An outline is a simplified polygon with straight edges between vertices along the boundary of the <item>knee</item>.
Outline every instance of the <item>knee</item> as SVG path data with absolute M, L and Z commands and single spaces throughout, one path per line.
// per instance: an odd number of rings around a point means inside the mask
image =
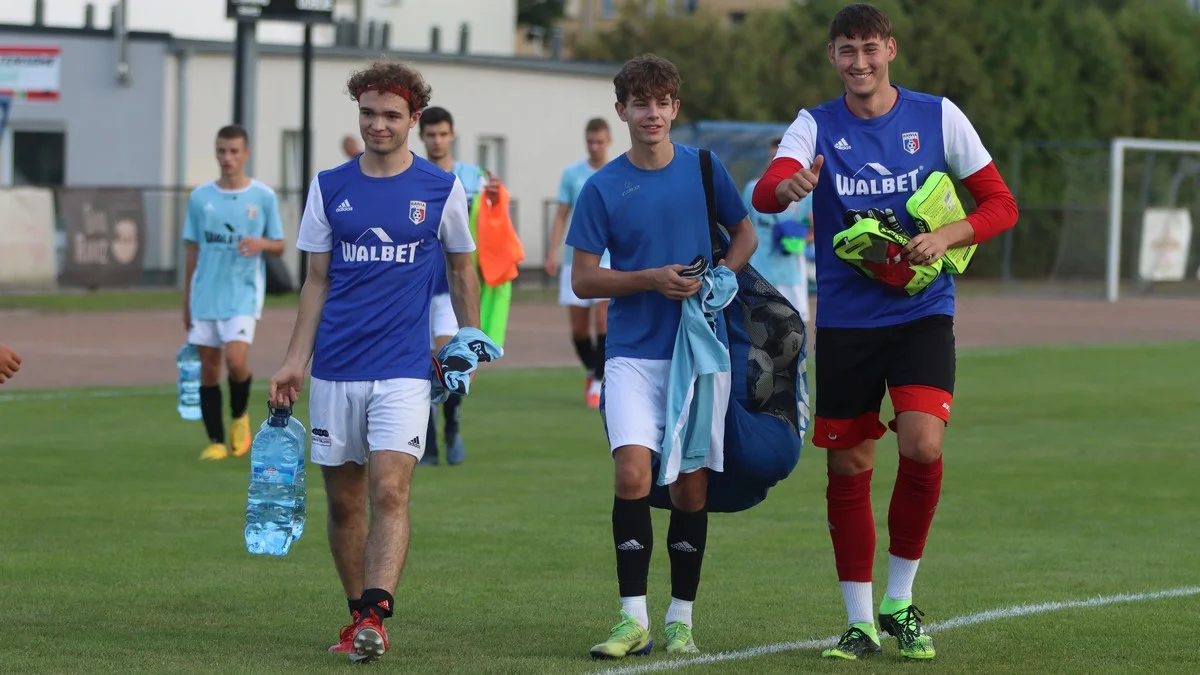
M 230 374 L 237 376 L 244 374 L 247 370 L 247 357 L 243 354 L 226 354 L 226 366 Z
M 331 522 L 338 526 L 344 526 L 359 522 L 365 518 L 366 510 L 365 501 L 361 497 L 357 500 L 349 498 L 330 498 L 328 504 L 328 516 Z
M 921 464 L 929 464 L 938 460 L 942 454 L 942 437 L 940 433 L 928 432 L 917 432 L 900 439 L 899 446 L 901 454 Z
M 683 474 L 671 488 L 670 494 L 673 507 L 677 510 L 687 513 L 696 513 L 706 506 L 707 481 L 702 479 L 690 479 L 695 474 Z
M 633 462 L 618 462 L 616 467 L 615 484 L 615 490 L 618 497 L 622 499 L 639 499 L 649 495 L 651 486 L 651 473 L 649 464 L 644 466 Z
M 407 509 L 409 501 L 409 491 L 407 485 L 389 485 L 385 486 L 379 486 L 371 496 L 372 514 L 388 515 L 393 516 L 404 513 Z
M 850 448 L 827 451 L 827 462 L 829 470 L 836 475 L 843 476 L 853 476 L 872 469 L 874 462 L 874 450 L 875 440 L 866 440 Z

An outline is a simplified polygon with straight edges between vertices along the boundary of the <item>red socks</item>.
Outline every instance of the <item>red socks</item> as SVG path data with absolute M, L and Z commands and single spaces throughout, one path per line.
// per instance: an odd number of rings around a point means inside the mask
M 852 476 L 840 476 L 829 471 L 827 491 L 827 514 L 839 581 L 871 582 L 876 542 L 876 533 L 871 505 L 870 488 L 872 469 Z
M 943 470 L 942 457 L 929 464 L 923 464 L 901 455 L 899 459 L 899 470 L 889 509 L 888 522 L 890 537 L 890 554 L 909 560 L 918 560 L 922 558 L 924 548 L 940 495 Z

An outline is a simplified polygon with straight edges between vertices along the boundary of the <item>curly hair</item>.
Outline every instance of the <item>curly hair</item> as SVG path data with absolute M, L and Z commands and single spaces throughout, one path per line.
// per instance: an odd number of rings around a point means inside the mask
M 400 96 L 408 102 L 411 113 L 420 112 L 429 105 L 432 89 L 425 82 L 421 74 L 415 69 L 402 63 L 385 60 L 374 61 L 368 68 L 352 73 L 347 82 L 347 90 L 352 99 L 356 101 L 367 91 L 391 92 Z
M 628 103 L 630 97 L 654 99 L 664 96 L 678 97 L 681 84 L 681 78 L 677 67 L 670 61 L 654 54 L 645 54 L 627 60 L 613 80 L 617 102 L 624 104 Z

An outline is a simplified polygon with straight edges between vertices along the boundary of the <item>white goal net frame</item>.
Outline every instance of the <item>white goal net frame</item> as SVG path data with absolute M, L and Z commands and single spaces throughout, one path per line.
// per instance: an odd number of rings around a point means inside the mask
M 1109 302 L 1117 302 L 1120 295 L 1121 273 L 1121 257 L 1126 155 L 1127 151 L 1141 151 L 1196 154 L 1200 157 L 1200 141 L 1189 141 L 1121 137 L 1112 139 L 1110 147 L 1110 161 L 1107 258 L 1106 265 L 1106 297 Z

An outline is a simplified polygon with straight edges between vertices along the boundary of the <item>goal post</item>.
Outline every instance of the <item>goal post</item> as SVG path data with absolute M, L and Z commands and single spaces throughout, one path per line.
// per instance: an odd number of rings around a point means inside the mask
M 1110 174 L 1108 216 L 1108 234 L 1106 272 L 1106 297 L 1109 302 L 1116 302 L 1120 295 L 1124 211 L 1126 157 L 1129 151 L 1143 151 L 1157 153 L 1193 154 L 1200 158 L 1200 141 L 1191 141 L 1121 137 L 1111 140 L 1110 159 Z M 1170 201 L 1174 201 L 1177 195 L 1179 179 L 1183 176 L 1177 171 L 1171 182 Z M 1176 203 L 1153 205 L 1174 209 Z M 1190 231 L 1190 219 L 1184 210 L 1185 223 Z M 1187 253 L 1185 244 L 1183 254 L 1183 264 L 1186 268 Z M 1200 162 L 1196 162 L 1194 170 L 1200 176 Z M 1149 210 L 1143 213 L 1143 219 L 1149 219 Z

